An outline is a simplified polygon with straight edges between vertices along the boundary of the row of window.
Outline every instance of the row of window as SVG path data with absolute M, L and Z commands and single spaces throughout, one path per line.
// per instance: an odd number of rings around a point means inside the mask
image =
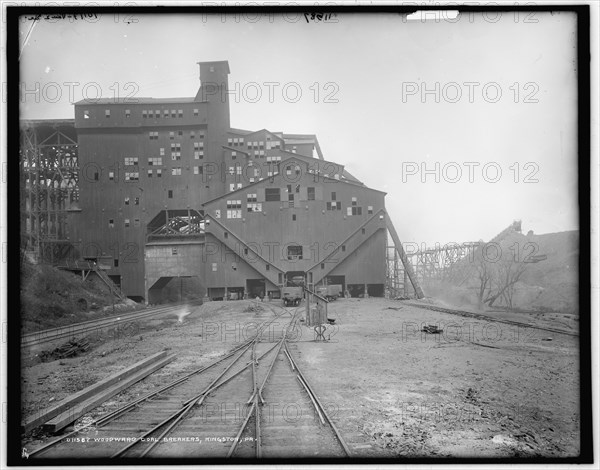
M 169 136 L 170 140 L 174 140 L 176 136 L 181 137 L 183 136 L 183 131 L 181 130 L 176 131 L 178 132 L 172 131 L 169 132 Z M 191 139 L 198 138 L 202 139 L 204 138 L 204 134 L 203 132 L 199 132 L 197 136 L 195 131 L 190 131 L 190 137 Z M 159 135 L 159 131 L 150 131 L 149 134 L 149 140 L 158 140 Z
M 125 172 L 125 182 L 135 182 L 139 181 L 139 171 L 134 172 Z M 162 169 L 158 168 L 159 169 L 147 169 L 147 175 L 150 179 L 155 175 L 160 178 L 162 175 Z M 171 167 L 171 176 L 182 176 L 182 167 Z M 203 175 L 203 166 L 193 166 L 193 174 L 198 175 Z M 109 172 L 109 179 L 114 181 L 114 172 Z M 239 184 L 239 188 L 242 188 L 241 184 Z
M 114 219 L 108 219 L 108 226 L 109 228 L 113 228 L 115 227 L 115 223 Z M 140 227 L 140 219 L 136 217 L 133 221 L 134 227 Z M 124 218 L 124 226 L 126 227 L 130 227 L 131 223 L 130 219 L 126 218 L 125 220 Z
M 164 110 L 157 109 L 155 110 L 142 110 L 142 118 L 183 118 L 185 112 L 181 109 L 176 110 L 162 109 Z M 91 115 L 90 110 L 84 110 L 83 115 L 85 119 L 90 119 Z M 106 119 L 111 117 L 111 110 L 106 108 L 104 114 Z M 124 114 L 127 119 L 131 117 L 131 109 L 125 109 Z M 193 116 L 199 116 L 199 109 L 193 109 Z

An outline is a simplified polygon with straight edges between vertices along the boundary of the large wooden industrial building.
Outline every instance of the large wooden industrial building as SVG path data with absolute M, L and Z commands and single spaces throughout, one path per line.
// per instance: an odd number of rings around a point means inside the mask
M 252 131 L 231 128 L 228 97 L 228 62 L 200 62 L 200 87 L 196 97 L 165 99 L 141 98 L 75 102 L 75 121 L 79 171 L 78 200 L 68 206 L 68 241 L 75 247 L 74 258 L 96 261 L 129 298 L 150 303 L 161 302 L 163 289 L 174 279 L 194 279 L 197 297 L 225 299 L 261 296 L 279 297 L 280 290 L 292 277 L 303 276 L 309 287 L 325 283 L 340 284 L 352 296 L 384 296 L 388 218 L 385 212 L 384 193 L 367 187 L 338 164 L 324 159 L 317 137 L 266 130 Z

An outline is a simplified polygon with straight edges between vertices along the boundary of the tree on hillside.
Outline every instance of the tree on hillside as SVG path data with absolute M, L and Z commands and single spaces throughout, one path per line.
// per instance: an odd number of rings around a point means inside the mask
M 477 282 L 477 295 L 480 308 L 486 304 L 491 307 L 500 299 L 504 301 L 509 308 L 513 308 L 513 302 L 515 290 L 515 286 L 527 269 L 527 265 L 524 261 L 519 259 L 510 250 L 504 249 L 498 244 L 487 244 L 476 251 L 474 258 L 474 264 Z

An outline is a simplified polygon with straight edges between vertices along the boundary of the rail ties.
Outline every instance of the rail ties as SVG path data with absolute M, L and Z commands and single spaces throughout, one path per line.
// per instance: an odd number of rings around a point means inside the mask
M 262 329 L 256 336 L 227 355 L 208 366 L 197 370 L 146 396 L 98 420 L 95 425 L 78 432 L 71 433 L 32 454 L 46 458 L 71 456 L 130 458 L 152 457 L 195 458 L 211 457 L 215 458 L 340 457 L 349 456 L 349 451 L 323 406 L 313 391 L 287 349 L 287 341 L 297 320 L 298 308 L 293 310 L 280 307 L 276 309 L 270 307 L 276 315 L 264 323 Z M 266 328 L 279 318 L 285 318 L 284 326 L 274 329 Z

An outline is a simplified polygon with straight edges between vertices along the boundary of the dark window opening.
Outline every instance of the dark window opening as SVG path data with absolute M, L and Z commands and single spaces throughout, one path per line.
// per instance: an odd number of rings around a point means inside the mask
M 265 191 L 265 201 L 280 201 L 280 188 L 266 188 Z
M 287 247 L 287 256 L 288 260 L 301 259 L 303 259 L 303 251 L 302 246 L 293 245 Z
M 295 221 L 296 221 L 296 216 L 294 213 L 292 216 L 292 220 Z
M 315 199 L 315 188 L 313 187 L 308 187 L 307 190 L 307 199 L 310 200 L 314 201 Z
M 119 265 L 119 261 L 118 259 L 114 259 L 113 261 L 113 265 L 114 267 L 118 267 Z
M 168 198 L 173 198 L 173 190 L 168 190 Z
M 332 192 L 331 195 L 331 199 L 332 201 L 336 201 L 336 192 Z

